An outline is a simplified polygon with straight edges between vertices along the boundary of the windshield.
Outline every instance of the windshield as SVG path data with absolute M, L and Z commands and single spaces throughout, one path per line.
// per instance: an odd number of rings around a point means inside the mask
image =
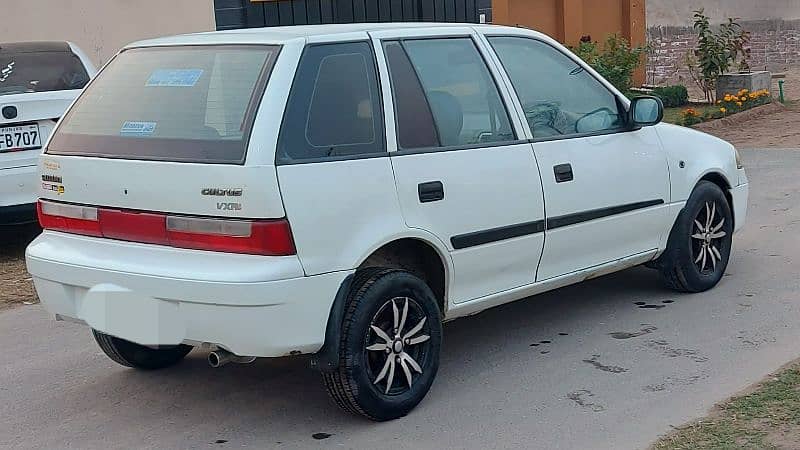
M 83 88 L 89 80 L 89 76 L 80 59 L 73 54 L 68 44 L 64 43 L 21 43 L 19 44 L 0 44 L 0 95 L 79 89 Z
M 129 159 L 217 163 L 243 163 L 248 139 L 257 107 L 278 52 L 279 47 L 258 45 L 244 46 L 211 46 L 159 47 L 133 49 L 122 52 L 103 70 L 70 110 L 48 146 L 47 154 L 94 156 Z

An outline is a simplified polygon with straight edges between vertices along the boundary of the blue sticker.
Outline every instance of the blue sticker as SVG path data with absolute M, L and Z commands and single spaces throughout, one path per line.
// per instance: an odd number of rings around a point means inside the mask
M 147 87 L 194 87 L 203 73 L 203 69 L 160 69 L 154 71 L 149 78 L 146 84 Z
M 157 123 L 153 122 L 142 122 L 126 121 L 122 126 L 120 133 L 121 136 L 151 136 L 155 131 Z

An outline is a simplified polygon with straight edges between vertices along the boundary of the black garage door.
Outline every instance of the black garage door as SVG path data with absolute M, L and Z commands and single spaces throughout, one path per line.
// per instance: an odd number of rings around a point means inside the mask
M 338 23 L 371 22 L 430 21 L 443 22 L 478 22 L 478 5 L 482 0 L 286 0 L 262 2 L 252 2 L 248 0 L 214 0 L 217 30 L 271 26 Z

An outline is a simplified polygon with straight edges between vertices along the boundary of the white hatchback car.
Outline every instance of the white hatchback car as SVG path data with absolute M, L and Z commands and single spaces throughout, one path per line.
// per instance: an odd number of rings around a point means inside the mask
M 733 234 L 745 221 L 749 183 L 733 146 L 690 129 L 660 124 L 664 108 L 656 98 L 627 99 L 560 44 L 542 34 L 519 28 L 441 24 L 356 24 L 206 33 L 140 42 L 126 47 L 93 80 L 58 126 L 40 162 L 41 175 L 57 188 L 42 190 L 38 216 L 45 230 L 27 249 L 27 263 L 44 306 L 59 319 L 87 323 L 105 354 L 122 365 L 153 370 L 180 362 L 194 346 L 208 347 L 211 365 L 309 353 L 332 397 L 343 408 L 378 421 L 407 414 L 427 393 L 438 370 L 443 321 L 474 314 L 491 307 L 643 263 L 658 269 L 669 287 L 685 292 L 707 291 L 720 281 L 729 259 Z
M 43 146 L 58 120 L 97 71 L 86 55 L 74 44 L 67 42 L 25 42 L 21 43 L 0 43 L 0 225 L 18 224 L 36 221 L 36 204 L 40 182 L 37 177 L 37 160 Z

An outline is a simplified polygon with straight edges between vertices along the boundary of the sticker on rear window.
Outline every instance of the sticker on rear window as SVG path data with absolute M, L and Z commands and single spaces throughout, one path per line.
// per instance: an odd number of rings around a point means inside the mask
M 140 122 L 126 121 L 122 126 L 120 133 L 121 136 L 150 136 L 154 134 L 157 123 L 153 122 Z
M 147 87 L 194 87 L 203 73 L 203 69 L 159 69 L 152 72 L 146 84 Z

